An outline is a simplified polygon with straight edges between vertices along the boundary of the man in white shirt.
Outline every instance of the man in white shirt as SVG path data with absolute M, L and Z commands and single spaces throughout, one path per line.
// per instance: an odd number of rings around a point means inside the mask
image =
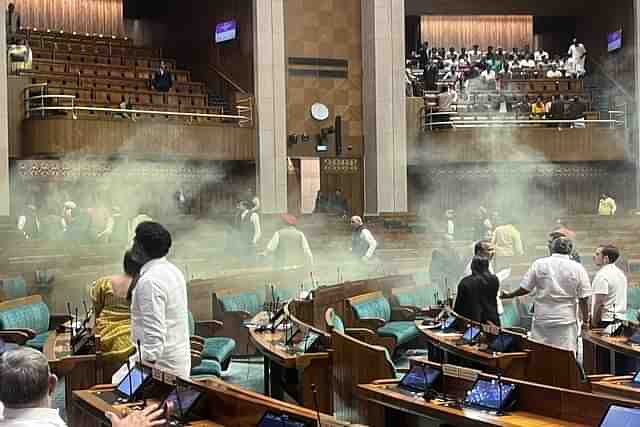
M 552 64 L 551 69 L 548 71 L 547 72 L 546 77 L 550 79 L 557 79 L 562 78 L 562 72 L 558 70 L 556 65 L 554 64 Z
M 191 367 L 186 281 L 179 269 L 165 258 L 172 244 L 171 235 L 161 224 L 154 222 L 143 222 L 137 226 L 132 251 L 133 259 L 143 265 L 137 284 L 132 296 L 131 311 L 131 323 L 132 341 L 135 346 L 140 343 L 142 359 L 163 369 L 170 371 L 183 378 L 189 378 Z
M 281 218 L 285 224 L 285 227 L 275 232 L 272 238 L 268 244 L 264 255 L 268 255 L 272 254 L 274 257 L 274 268 L 280 268 L 292 267 L 304 265 L 311 265 L 313 262 L 313 257 L 307 240 L 303 232 L 296 228 L 297 219 L 294 215 L 282 214 Z
M 0 357 L 0 400 L 4 405 L 4 413 L 0 421 L 0 427 L 67 427 L 66 423 L 62 419 L 57 410 L 51 407 L 51 397 L 56 387 L 57 377 L 50 372 L 47 358 L 39 351 L 26 347 L 20 347 L 3 353 Z M 147 427 L 165 425 L 166 421 L 159 419 L 164 412 L 156 405 L 151 405 L 143 411 L 138 411 L 122 419 L 113 413 L 106 414 L 114 427 Z
M 501 294 L 502 300 L 526 295 L 535 291 L 534 301 L 535 309 L 531 332 L 531 338 L 546 344 L 576 352 L 578 347 L 579 326 L 578 311 L 579 307 L 582 317 L 582 328 L 589 328 L 589 297 L 593 294 L 588 274 L 582 265 L 570 259 L 570 255 L 572 251 L 572 241 L 563 237 L 551 241 L 551 256 L 535 261 L 524 277 L 518 289 L 512 292 L 505 292 Z
M 615 265 L 620 255 L 619 249 L 612 245 L 604 245 L 597 248 L 593 257 L 594 264 L 600 268 L 593 281 L 593 306 L 592 327 L 597 328 L 604 328 L 615 321 L 613 319 L 624 319 L 627 308 L 627 290 L 628 286 L 627 279 L 623 271 Z
M 541 62 L 545 60 L 545 59 L 549 59 L 549 54 L 541 48 L 538 48 L 534 53 L 534 58 L 535 62 Z
M 19 230 L 23 232 L 25 239 L 37 238 L 40 233 L 40 221 L 37 212 L 36 206 L 32 204 L 28 204 L 23 214 L 19 216 L 17 226 Z
M 352 244 L 351 251 L 353 255 L 365 262 L 370 261 L 377 247 L 377 242 L 370 231 L 364 226 L 362 218 L 359 216 L 354 216 L 351 218 L 352 236 Z
M 245 251 L 245 255 L 248 257 L 255 257 L 256 254 L 255 249 L 261 237 L 261 228 L 260 219 L 258 213 L 254 211 L 255 206 L 252 201 L 243 200 L 238 203 L 238 210 L 239 214 L 236 217 L 236 230 L 238 234 L 238 244 L 241 251 Z
M 585 63 L 587 51 L 583 44 L 578 42 L 578 38 L 574 37 L 572 43 L 569 48 L 568 53 L 570 57 L 575 65 L 575 71 L 578 78 L 585 74 Z

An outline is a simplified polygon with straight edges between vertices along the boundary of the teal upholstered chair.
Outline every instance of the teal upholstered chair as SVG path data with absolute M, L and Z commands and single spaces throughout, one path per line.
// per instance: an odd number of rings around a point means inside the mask
M 244 323 L 254 317 L 263 310 L 264 304 L 264 288 L 260 289 L 236 289 L 216 290 L 213 294 L 213 298 L 214 319 L 222 322 L 222 328 L 216 335 L 232 338 L 236 344 L 235 349 L 233 354 L 237 356 L 243 356 L 255 354 L 256 350 L 254 345 L 250 342 L 248 331 Z
M 625 320 L 633 320 L 633 321 L 637 320 L 637 315 L 640 309 L 640 288 L 628 288 L 627 293 L 627 311 L 625 315 Z
M 22 276 L 13 277 L 5 278 L 0 279 L 0 294 L 3 301 L 27 297 L 28 293 L 26 283 Z
M 47 305 L 45 304 L 40 295 L 35 295 L 27 297 L 15 299 L 0 303 L 0 330 L 7 331 L 14 331 L 24 334 L 25 339 L 17 343 L 41 350 L 42 350 L 51 330 L 55 330 L 62 324 L 71 318 L 67 315 L 59 315 L 51 314 Z
M 202 321 L 196 322 L 190 312 L 188 313 L 189 327 L 189 332 L 191 337 L 192 349 L 198 351 L 201 360 L 197 366 L 192 366 L 192 376 L 197 375 L 214 375 L 219 376 L 221 372 L 227 369 L 230 363 L 232 354 L 236 344 L 234 340 L 230 338 L 219 336 L 212 336 L 217 330 L 221 329 L 222 323 L 215 321 Z
M 420 336 L 420 332 L 414 324 L 415 316 L 413 311 L 409 309 L 401 307 L 396 307 L 392 308 L 387 300 L 381 292 L 372 292 L 347 299 L 347 305 L 353 317 L 352 327 L 368 329 L 374 332 L 382 340 L 377 344 L 385 346 L 392 355 L 397 347 L 409 344 Z
M 395 288 L 391 289 L 390 301 L 392 305 L 412 310 L 415 314 L 417 318 L 422 318 L 430 312 L 429 308 L 437 304 L 435 290 L 433 287 L 421 286 L 417 285 L 415 286 L 411 286 Z

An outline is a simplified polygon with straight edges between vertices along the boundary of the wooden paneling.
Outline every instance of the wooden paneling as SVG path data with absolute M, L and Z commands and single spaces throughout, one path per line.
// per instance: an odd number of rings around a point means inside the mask
M 603 128 L 565 129 L 561 131 L 555 128 L 514 128 L 510 129 L 498 128 L 494 129 L 478 128 L 476 129 L 461 129 L 453 131 L 435 131 L 422 134 L 420 142 L 411 141 L 408 148 L 410 165 L 421 164 L 427 162 L 542 162 L 546 161 L 561 162 L 613 161 L 622 161 L 627 159 L 626 142 L 627 131 Z
M 30 82 L 29 77 L 19 76 L 8 76 L 8 102 L 9 106 L 8 110 L 9 132 L 9 158 L 21 157 L 22 128 L 24 112 L 23 90 Z
M 211 93 L 220 94 L 220 78 L 209 66 L 215 66 L 247 92 L 253 93 L 253 51 L 253 24 L 251 0 L 186 0 L 179 2 L 170 1 L 168 5 L 169 11 L 166 21 L 166 43 L 163 47 L 167 56 L 175 58 L 180 65 L 191 70 L 194 80 L 205 81 Z M 216 45 L 213 40 L 216 23 L 234 19 L 238 22 L 238 35 L 236 40 Z
M 311 2 L 303 0 L 288 0 L 285 5 L 286 53 L 287 57 L 335 60 L 346 60 L 348 64 L 347 78 L 320 77 L 317 73 L 313 75 L 295 75 L 289 72 L 287 80 L 287 124 L 288 134 L 306 134 L 310 136 L 313 143 L 291 146 L 288 152 L 290 156 L 318 156 L 315 152 L 315 136 L 320 133 L 320 129 L 332 126 L 335 115 L 341 115 L 343 120 L 343 156 L 358 157 L 362 155 L 363 134 L 362 125 L 362 57 L 360 0 L 348 0 L 340 2 Z M 320 122 L 313 120 L 310 113 L 311 105 L 316 102 L 322 102 L 328 107 L 330 114 L 327 120 Z M 333 151 L 334 146 L 332 142 L 329 147 Z M 315 69 L 323 67 L 304 67 Z
M 146 121 L 142 120 L 137 121 L 88 119 L 74 120 L 63 118 L 57 119 L 52 118 L 45 120 L 32 119 L 24 122 L 22 156 L 44 156 L 68 153 L 87 155 L 109 156 L 117 153 L 135 158 L 176 158 L 210 160 L 255 160 L 255 133 L 253 129 L 224 126 L 189 125 L 180 123 Z
M 324 158 L 320 160 L 321 168 L 320 179 L 321 177 L 320 190 L 326 194 L 335 192 L 336 188 L 341 188 L 343 196 L 348 202 L 352 215 L 362 215 L 364 207 L 364 188 L 363 181 L 364 177 L 362 163 L 362 159 L 336 159 Z
M 409 212 L 420 212 L 422 218 L 433 221 L 433 212 L 443 215 L 446 209 L 455 209 L 460 222 L 467 223 L 477 211 L 478 206 L 485 206 L 491 211 L 495 210 L 518 218 L 544 218 L 551 220 L 562 215 L 592 214 L 596 212 L 598 197 L 605 191 L 613 192 L 620 212 L 632 209 L 635 196 L 635 173 L 632 166 L 621 162 L 583 163 L 521 163 L 497 163 L 456 164 L 409 167 Z
M 443 47 L 448 48 L 452 46 L 458 50 L 462 47 L 470 48 L 477 43 L 483 50 L 490 46 L 496 47 L 500 46 L 506 49 L 516 47 L 533 46 L 533 16 L 519 15 L 502 15 L 460 16 L 450 15 L 434 16 L 430 15 L 421 17 L 421 39 L 429 42 L 432 47 Z
M 16 10 L 21 16 L 21 26 L 34 27 L 41 29 L 49 29 L 94 33 L 109 35 L 124 35 L 123 16 L 123 0 L 15 0 Z

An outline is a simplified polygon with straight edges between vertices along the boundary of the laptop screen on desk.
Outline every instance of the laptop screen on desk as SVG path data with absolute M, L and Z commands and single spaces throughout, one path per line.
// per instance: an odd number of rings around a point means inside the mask
M 433 367 L 415 364 L 403 377 L 400 382 L 400 387 L 413 392 L 423 392 L 431 388 L 440 377 L 441 375 L 441 371 Z
M 640 426 L 640 408 L 631 408 L 614 405 L 611 405 L 598 427 L 633 427 Z
M 516 386 L 512 384 L 490 380 L 479 379 L 468 393 L 464 401 L 465 405 L 482 408 L 490 410 L 501 410 L 505 409 L 514 397 Z

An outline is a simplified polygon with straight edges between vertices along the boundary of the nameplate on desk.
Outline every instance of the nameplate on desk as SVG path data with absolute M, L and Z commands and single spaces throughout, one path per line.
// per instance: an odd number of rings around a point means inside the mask
M 459 376 L 459 369 L 461 369 L 457 366 L 446 364 L 444 364 L 442 368 L 444 375 L 458 378 Z
M 459 378 L 474 382 L 477 380 L 478 376 L 481 372 L 473 369 L 460 367 L 458 372 L 459 374 Z

